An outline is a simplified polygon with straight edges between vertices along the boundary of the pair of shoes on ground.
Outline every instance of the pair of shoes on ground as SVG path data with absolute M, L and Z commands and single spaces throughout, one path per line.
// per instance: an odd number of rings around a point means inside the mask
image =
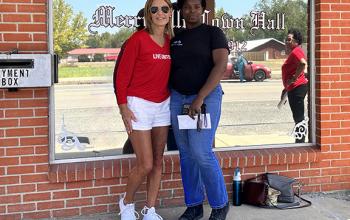
M 119 204 L 120 211 L 119 214 L 121 216 L 121 220 L 136 220 L 140 218 L 139 214 L 135 211 L 135 204 L 129 204 L 125 205 L 124 202 L 124 197 L 120 199 Z M 146 206 L 142 209 L 141 213 L 143 216 L 143 220 L 163 220 L 163 218 L 155 212 L 155 208 L 153 207 L 149 208 Z
M 201 204 L 196 206 L 190 207 L 188 207 L 185 211 L 180 217 L 179 220 L 198 220 L 202 218 L 203 216 L 203 205 Z M 211 216 L 210 214 L 209 220 L 225 220 L 229 209 L 229 203 L 228 203 L 222 208 L 216 209 L 212 209 Z

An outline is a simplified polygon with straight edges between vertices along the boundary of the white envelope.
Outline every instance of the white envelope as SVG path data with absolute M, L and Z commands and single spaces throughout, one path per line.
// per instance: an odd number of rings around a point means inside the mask
M 199 116 L 195 116 L 195 119 L 193 119 L 187 115 L 177 115 L 178 119 L 179 129 L 197 129 L 197 117 Z M 205 125 L 204 120 L 204 114 L 201 114 L 202 126 L 201 130 L 202 129 L 211 129 L 211 124 L 210 115 L 208 112 L 206 115 L 207 119 L 207 123 Z

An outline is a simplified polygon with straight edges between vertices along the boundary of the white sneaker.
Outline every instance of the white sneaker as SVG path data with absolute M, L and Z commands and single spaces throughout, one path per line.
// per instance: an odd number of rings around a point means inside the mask
M 121 220 L 135 220 L 139 219 L 139 215 L 135 210 L 135 204 L 129 204 L 125 205 L 124 202 L 124 196 L 119 200 L 119 204 L 120 212 L 119 211 L 118 215 L 121 215 Z
M 141 212 L 144 217 L 143 216 L 143 220 L 163 220 L 163 218 L 155 212 L 155 208 L 154 207 L 148 208 L 146 205 L 142 210 Z

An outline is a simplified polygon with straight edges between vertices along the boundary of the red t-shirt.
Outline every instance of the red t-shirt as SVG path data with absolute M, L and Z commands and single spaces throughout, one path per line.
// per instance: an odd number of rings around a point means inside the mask
M 302 58 L 306 59 L 303 50 L 299 47 L 295 47 L 289 55 L 286 60 L 282 66 L 282 79 L 284 87 L 287 91 L 290 91 L 299 86 L 307 83 L 308 81 L 306 77 L 305 76 L 304 71 L 299 75 L 295 82 L 289 85 L 289 87 L 287 83 L 289 79 L 291 79 L 296 72 L 296 70 Z
M 165 42 L 163 47 L 160 46 L 154 41 L 146 30 L 142 30 L 133 34 L 128 40 L 122 57 L 119 65 L 116 79 L 117 95 L 117 101 L 119 105 L 127 103 L 127 96 L 134 96 L 158 103 L 162 102 L 168 98 L 170 94 L 168 87 L 168 83 L 171 63 L 170 52 L 170 41 L 169 37 L 165 37 Z

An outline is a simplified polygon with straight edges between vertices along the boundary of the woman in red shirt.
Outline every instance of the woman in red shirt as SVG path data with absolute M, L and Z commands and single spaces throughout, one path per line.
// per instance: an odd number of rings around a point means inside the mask
M 297 30 L 293 29 L 288 31 L 287 39 L 285 40 L 286 52 L 288 56 L 286 60 L 282 66 L 282 77 L 284 88 L 284 92 L 287 91 L 289 104 L 292 111 L 293 117 L 295 124 L 297 124 L 305 119 L 304 112 L 304 101 L 306 94 L 308 90 L 308 81 L 304 73 L 305 68 L 307 64 L 304 52 L 300 46 L 302 43 L 302 37 L 301 33 Z M 304 143 L 306 134 L 302 134 L 296 138 L 296 143 Z
M 134 205 L 134 196 L 137 190 L 147 175 L 147 202 L 145 207 L 142 211 L 145 220 L 155 220 L 162 219 L 155 211 L 154 207 L 155 205 L 160 184 L 162 163 L 164 148 L 167 140 L 168 128 L 170 124 L 170 93 L 168 87 L 168 82 L 171 62 L 170 55 L 170 39 L 173 34 L 170 19 L 172 12 L 172 5 L 170 0 L 147 0 L 144 10 L 146 24 L 146 28 L 133 34 L 128 40 L 118 68 L 116 80 L 116 88 L 117 100 L 122 118 L 136 155 L 136 164 L 129 174 L 125 196 L 119 200 L 120 214 L 122 220 L 133 220 L 139 218 Z

